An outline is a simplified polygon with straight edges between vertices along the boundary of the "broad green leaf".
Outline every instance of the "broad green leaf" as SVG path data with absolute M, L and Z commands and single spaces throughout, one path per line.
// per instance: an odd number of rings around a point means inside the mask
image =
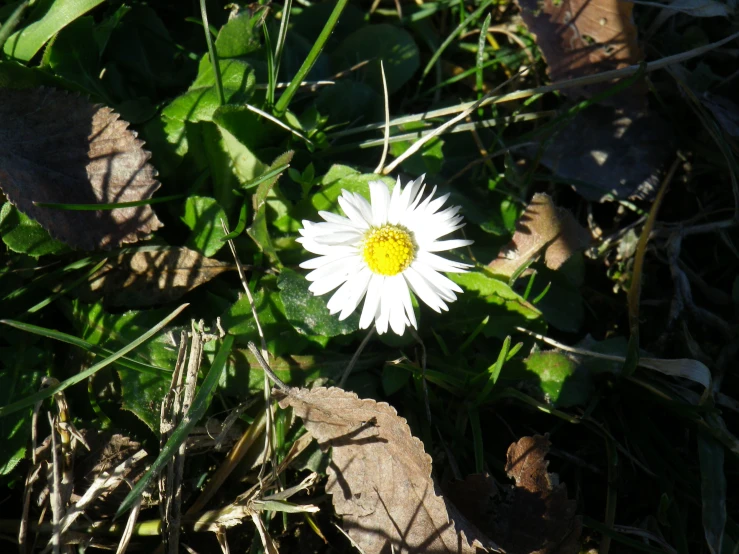
M 43 61 L 44 65 L 48 65 L 56 74 L 80 86 L 89 93 L 108 104 L 112 103 L 99 78 L 100 70 L 98 45 L 94 37 L 94 21 L 92 17 L 86 16 L 75 21 L 59 33 L 45 50 Z
M 72 319 L 83 339 L 92 344 L 103 346 L 107 349 L 115 350 L 151 327 L 167 311 L 157 310 L 128 311 L 122 314 L 113 314 L 106 312 L 101 304 L 87 304 L 75 301 L 72 306 Z M 116 362 L 115 366 L 121 382 L 121 394 L 122 408 L 134 414 L 155 432 L 159 431 L 159 406 L 163 395 L 170 386 L 171 378 L 171 371 L 150 372 L 134 371 L 122 363 Z M 179 334 L 170 328 L 158 334 L 145 344 L 137 348 L 132 358 L 151 367 L 174 369 L 177 357 L 177 347 L 173 341 L 175 336 L 179 339 Z
M 120 505 L 116 514 L 118 516 L 130 509 L 136 500 L 144 491 L 149 483 L 172 457 L 182 444 L 186 441 L 189 434 L 205 413 L 210 403 L 214 391 L 219 381 L 227 362 L 234 340 L 233 335 L 227 335 L 224 339 L 213 362 L 186 415 L 175 429 L 157 458 L 152 465 L 137 483 Z
M 384 394 L 388 396 L 394 394 L 402 389 L 409 381 L 411 376 L 411 372 L 403 368 L 393 364 L 384 364 L 382 370 L 382 384 Z
M 220 106 L 220 101 L 215 85 L 215 78 L 212 68 L 206 55 L 201 62 L 197 77 L 187 92 L 173 100 L 161 113 L 167 140 L 175 149 L 180 156 L 184 156 L 188 149 L 185 122 L 211 121 L 214 113 Z M 237 103 L 246 101 L 250 98 L 255 82 L 254 72 L 248 63 L 236 59 L 218 61 L 223 81 L 223 90 L 226 101 Z
M 13 61 L 0 60 L 0 88 L 30 88 L 43 86 L 54 87 L 62 89 L 76 89 L 76 86 L 50 74 L 49 72 L 41 70 L 37 68 L 30 68 Z
M 0 210 L 0 233 L 5 244 L 12 251 L 38 257 L 45 255 L 62 253 L 69 250 L 65 244 L 52 238 L 46 230 L 41 227 L 38 223 L 19 211 L 7 201 Z
M 270 350 L 274 352 L 281 350 L 280 346 L 283 341 L 283 335 L 288 331 L 294 340 L 294 334 L 285 317 L 284 308 L 279 293 L 275 291 L 262 289 L 254 293 L 254 302 L 260 323 Z M 246 295 L 242 295 L 221 317 L 221 324 L 226 331 L 239 337 L 240 344 L 244 344 L 249 341 L 259 344 L 260 339 L 249 300 Z
M 331 86 L 323 87 L 319 92 L 316 98 L 316 108 L 323 116 L 328 116 L 330 121 L 338 124 L 360 122 L 367 123 L 384 120 L 383 96 L 370 86 L 363 82 L 348 80 L 340 80 Z
M 230 216 L 236 197 L 232 191 L 239 188 L 253 179 L 264 171 L 266 167 L 253 152 L 251 148 L 241 142 L 227 130 L 212 123 L 203 122 L 199 124 L 203 134 L 204 152 L 208 161 L 215 197 Z M 223 108 L 219 108 L 214 115 L 215 118 Z M 233 108 L 233 106 L 226 106 L 225 108 Z
M 225 235 L 221 222 L 229 223 L 226 214 L 215 199 L 207 197 L 190 196 L 185 203 L 185 211 L 182 220 L 192 232 L 184 244 L 207 257 L 211 257 L 219 251 L 225 244 L 222 239 Z
M 163 90 L 181 91 L 189 85 L 197 69 L 197 62 L 189 58 L 186 51 L 172 39 L 168 27 L 151 7 L 142 3 L 131 3 L 133 5 L 124 14 L 120 14 L 122 7 L 95 28 L 95 38 L 98 42 L 106 60 L 106 69 L 103 79 L 116 96 L 122 98 L 140 98 L 161 99 Z
M 310 215 L 313 220 L 318 210 L 339 213 L 338 198 L 344 190 L 360 194 L 369 200 L 369 181 L 380 180 L 386 182 L 392 190 L 395 184 L 395 179 L 374 174 L 363 174 L 356 170 L 347 166 L 339 165 L 333 165 L 321 180 L 321 188 L 310 198 L 310 206 L 313 211 Z
M 541 311 L 545 320 L 555 328 L 566 332 L 575 333 L 579 331 L 584 319 L 584 310 L 583 299 L 578 286 L 565 273 L 566 269 L 581 261 L 583 257 L 575 255 L 564 264 L 560 270 L 552 270 L 540 264 L 535 265 L 537 272 L 533 286 L 529 296 L 529 300 L 536 299 L 548 285 L 549 289 L 535 305 Z M 516 286 L 517 290 L 522 290 L 522 286 L 528 282 L 530 276 L 523 276 L 518 279 Z
M 183 304 L 150 329 L 107 358 L 80 372 L 58 384 L 49 387 L 4 406 L 0 408 L 0 418 L 34 405 L 35 403 L 51 397 L 55 394 L 89 378 L 102 369 L 106 367 L 136 348 L 148 341 L 159 332 L 189 305 Z M 12 326 L 15 322 L 8 320 L 0 320 L 0 323 Z
M 267 218 L 267 199 L 278 180 L 281 174 L 278 174 L 273 177 L 263 182 L 258 186 L 253 198 L 254 220 L 247 231 L 249 235 L 261 250 L 267 254 L 276 264 L 281 265 L 277 252 L 272 242 L 269 232 Z M 291 162 L 294 151 L 288 151 L 276 158 L 267 170 L 270 171 L 278 167 L 283 167 Z
M 358 329 L 359 317 L 358 310 L 343 321 L 339 321 L 338 315 L 331 315 L 326 305 L 328 295 L 319 297 L 312 294 L 308 289 L 310 284 L 303 276 L 292 270 L 286 268 L 282 271 L 278 280 L 278 285 L 288 321 L 301 333 L 308 335 L 314 335 L 330 337 L 352 333 Z
M 450 274 L 449 278 L 463 288 L 465 292 L 459 296 L 457 301 L 451 304 L 449 314 L 439 321 L 439 326 L 448 327 L 455 333 L 472 331 L 487 315 L 491 317 L 481 332 L 488 337 L 493 336 L 503 339 L 514 331 L 515 326 L 520 326 L 542 328 L 541 312 L 532 304 L 521 297 L 506 283 L 478 271 L 472 271 L 464 274 Z
M 255 30 L 256 26 L 262 18 L 261 13 L 254 16 L 251 15 L 248 9 L 227 22 L 220 30 L 216 39 L 215 44 L 219 59 L 242 57 L 258 50 L 261 46 L 259 38 L 259 31 Z
M 79 17 L 103 2 L 103 0 L 55 0 L 43 16 L 38 20 L 13 34 L 4 45 L 4 53 L 10 57 L 24 61 L 29 61 L 43 46 L 47 41 L 66 26 Z
M 390 24 L 378 24 L 367 26 L 356 31 L 346 38 L 333 52 L 331 57 L 334 70 L 343 70 L 365 60 L 372 60 L 364 70 L 366 74 L 365 81 L 377 91 L 382 93 L 383 88 L 379 60 L 383 61 L 389 95 L 396 92 L 410 79 L 419 67 L 419 50 L 413 38 L 407 31 Z
M 503 371 L 503 376 L 506 380 L 515 379 L 540 392 L 546 402 L 558 408 L 586 404 L 592 389 L 592 384 L 588 371 L 580 366 L 579 360 L 572 358 L 561 352 L 552 350 L 552 351 L 537 352 L 532 354 L 524 360 L 516 359 L 509 361 Z
M 699 433 L 697 437 L 700 467 L 701 487 L 702 518 L 706 542 L 711 554 L 721 554 L 727 518 L 727 483 L 724 468 L 724 446 L 717 440 Z

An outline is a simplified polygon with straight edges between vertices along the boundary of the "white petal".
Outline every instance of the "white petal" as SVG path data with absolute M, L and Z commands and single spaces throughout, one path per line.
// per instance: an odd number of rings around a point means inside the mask
M 358 256 L 341 258 L 324 265 L 307 274 L 306 279 L 313 282 L 321 280 L 334 275 L 338 276 L 341 275 L 346 276 L 357 274 L 364 265 L 363 260 Z
M 436 271 L 454 273 L 462 273 L 467 272 L 468 268 L 473 267 L 469 264 L 452 261 L 431 253 L 424 251 L 418 251 L 416 259 Z
M 418 328 L 414 310 L 413 309 L 411 294 L 405 277 L 401 274 L 396 278 L 400 281 L 398 285 L 399 291 L 399 295 L 410 325 L 417 329 Z
M 414 293 L 434 311 L 439 312 L 443 309 L 446 309 L 446 305 L 436 292 L 422 276 L 411 266 L 404 271 L 403 274 Z
M 363 229 L 369 228 L 369 224 L 358 207 L 354 204 L 352 199 L 348 195 L 343 195 L 338 198 L 339 204 L 345 213 L 354 224 Z
M 458 239 L 453 240 L 437 241 L 427 245 L 424 249 L 429 252 L 437 252 L 450 250 L 470 245 L 474 243 L 474 240 Z
M 447 301 L 452 301 L 456 300 L 455 292 L 461 293 L 462 289 L 455 283 L 440 273 L 431 269 L 422 262 L 416 260 L 411 266 L 429 285 L 441 298 Z
M 379 315 L 375 321 L 375 326 L 378 334 L 383 334 L 387 331 L 390 318 L 392 304 L 391 286 L 389 283 L 389 279 L 386 278 L 380 294 L 380 306 Z
M 370 280 L 360 320 L 360 328 L 365 329 L 369 327 L 375 319 L 379 306 L 381 294 L 385 279 L 382 275 L 373 274 Z
M 314 282 L 310 285 L 309 289 L 314 295 L 319 296 L 327 293 L 344 283 L 347 279 L 347 274 L 343 273 L 337 273 L 331 274 L 320 280 Z
M 351 281 L 351 288 L 348 293 L 343 305 L 339 320 L 343 320 L 350 316 L 355 310 L 361 301 L 367 291 L 371 279 L 373 274 L 369 268 L 364 267 L 359 274 L 354 276 Z
M 370 190 L 372 214 L 372 225 L 377 226 L 381 226 L 387 223 L 388 209 L 390 198 L 390 192 L 387 185 L 381 181 L 371 181 L 369 184 Z
M 402 336 L 406 325 L 410 324 L 405 312 L 406 303 L 410 303 L 410 295 L 404 278 L 400 274 L 389 278 L 386 282 L 388 287 L 388 295 L 390 299 L 390 315 L 389 322 L 392 329 L 397 335 Z

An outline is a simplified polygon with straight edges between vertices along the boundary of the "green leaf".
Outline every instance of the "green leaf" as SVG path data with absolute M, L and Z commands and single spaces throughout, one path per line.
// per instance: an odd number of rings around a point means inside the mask
M 225 234 L 222 227 L 221 220 L 228 224 L 226 214 L 215 199 L 207 197 L 190 196 L 185 203 L 185 212 L 182 220 L 192 232 L 186 241 L 185 246 L 197 251 L 207 257 L 211 257 L 219 251 L 224 245 L 223 238 Z
M 444 141 L 438 137 L 432 139 L 425 144 L 422 149 L 400 164 L 402 168 L 405 172 L 413 175 L 428 174 L 434 175 L 440 173 L 444 160 L 444 155 L 443 151 Z M 411 140 L 390 143 L 390 152 L 394 157 L 398 157 L 414 144 Z M 414 124 L 408 124 L 400 126 L 397 131 L 398 134 L 408 131 L 425 128 L 425 124 L 422 121 Z
M 176 153 L 181 157 L 188 151 L 188 146 L 185 122 L 211 121 L 214 114 L 221 105 L 215 85 L 215 76 L 206 55 L 201 61 L 197 77 L 187 92 L 176 98 L 163 110 L 161 115 L 167 140 L 174 148 Z M 254 72 L 249 64 L 237 59 L 219 60 L 219 66 L 222 74 L 224 93 L 227 102 L 232 102 L 236 103 L 245 102 L 251 97 L 255 82 Z
M 0 210 L 0 233 L 5 244 L 12 251 L 35 257 L 66 252 L 70 249 L 65 244 L 54 239 L 38 223 L 19 211 L 7 201 Z
M 701 480 L 702 518 L 706 541 L 711 554 L 721 554 L 727 518 L 727 483 L 724 468 L 724 447 L 719 441 L 699 433 L 697 437 Z
M 227 22 L 220 30 L 215 42 L 218 57 L 221 59 L 245 56 L 257 50 L 261 47 L 258 31 L 255 31 L 255 26 L 262 18 L 262 14 L 251 15 L 250 10 L 246 10 Z
M 316 107 L 321 114 L 329 117 L 330 122 L 338 124 L 360 122 L 369 123 L 384 119 L 383 96 L 370 86 L 363 82 L 348 80 L 341 80 L 330 86 L 322 87 L 316 98 Z
M 303 276 L 292 270 L 284 268 L 278 280 L 278 285 L 288 321 L 302 334 L 330 337 L 352 333 L 358 329 L 359 315 L 357 311 L 343 321 L 339 321 L 338 315 L 331 315 L 326 305 L 327 296 L 314 296 L 308 289 L 310 283 Z
M 74 85 L 52 75 L 48 72 L 35 68 L 30 68 L 13 61 L 0 60 L 0 88 L 14 88 L 19 89 L 45 86 L 63 89 L 75 89 Z
M 551 351 L 537 352 L 532 354 L 524 360 L 511 360 L 506 365 L 505 380 L 514 379 L 522 381 L 533 388 L 538 389 L 548 403 L 558 408 L 586 404 L 592 389 L 591 379 L 587 370 L 581 367 L 579 360 L 574 359 L 559 351 Z
M 153 477 L 168 463 L 180 446 L 187 438 L 189 434 L 205 413 L 210 403 L 211 395 L 219 381 L 229 356 L 234 340 L 234 336 L 228 335 L 223 340 L 222 344 L 205 378 L 194 399 L 189 411 L 176 428 L 153 464 L 141 478 L 122 502 L 116 513 L 116 517 L 126 512 L 144 491 Z
M 277 350 L 276 346 L 280 343 L 282 336 L 290 327 L 285 318 L 282 301 L 277 291 L 263 289 L 254 293 L 254 301 L 259 321 L 271 351 Z M 239 337 L 241 345 L 251 340 L 259 344 L 260 339 L 249 300 L 246 295 L 242 295 L 221 317 L 221 324 L 226 331 Z
M 159 430 L 159 406 L 163 395 L 170 386 L 171 372 L 175 365 L 177 357 L 177 348 L 171 338 L 176 330 L 169 328 L 164 329 L 145 344 L 137 349 L 130 362 L 123 358 L 116 361 L 114 367 L 117 371 L 121 384 L 121 395 L 122 408 L 131 412 L 155 432 Z M 126 344 L 155 324 L 166 312 L 166 310 L 153 310 L 131 311 L 120 314 L 106 312 L 101 304 L 88 304 L 77 301 L 72 304 L 72 320 L 82 336 L 90 345 L 105 345 L 105 349 L 101 346 L 95 348 L 103 354 L 107 349 Z
M 297 219 L 307 218 L 314 219 L 317 211 L 330 211 L 335 213 L 339 211 L 338 198 L 344 190 L 360 194 L 369 200 L 369 181 L 379 180 L 387 183 L 391 190 L 395 185 L 395 179 L 374 174 L 363 174 L 351 167 L 337 164 L 331 167 L 321 180 L 321 187 L 310 199 L 307 204 L 298 209 Z
M 372 60 L 365 70 L 365 81 L 377 91 L 382 94 L 383 90 L 379 59 L 383 61 L 389 95 L 395 93 L 410 79 L 419 67 L 419 50 L 412 36 L 404 29 L 388 24 L 367 25 L 348 36 L 334 51 L 331 58 L 335 70 L 343 70 L 365 60 Z
M 387 396 L 394 394 L 403 388 L 409 381 L 412 373 L 403 368 L 393 364 L 384 364 L 382 370 L 382 383 L 384 394 Z
M 0 418 L 30 406 L 74 385 L 90 377 L 100 370 L 114 362 L 150 339 L 162 329 L 189 305 L 183 304 L 156 325 L 130 343 L 102 361 L 56 385 L 50 387 L 0 408 Z M 5 325 L 14 326 L 16 322 L 9 320 L 0 320 Z
M 575 333 L 579 331 L 584 319 L 584 310 L 583 299 L 578 286 L 564 273 L 568 267 L 573 267 L 582 257 L 573 255 L 560 269 L 555 271 L 537 264 L 535 282 L 528 299 L 534 299 L 542 293 L 546 286 L 550 285 L 549 289 L 540 301 L 536 303 L 536 307 L 542 312 L 545 320 L 558 330 Z M 518 281 L 528 282 L 528 278 L 522 278 Z
M 28 348 L 22 344 L 10 348 L 0 349 L 0 355 L 6 369 L 0 373 L 0 406 L 8 405 L 13 399 L 29 395 L 38 390 L 43 373 L 35 369 L 43 362 L 50 363 L 50 360 L 45 360 L 44 352 L 34 347 Z M 0 475 L 8 475 L 25 456 L 26 446 L 29 442 L 32 407 L 25 410 L 21 410 L 11 416 L 0 419 Z
M 254 220 L 247 231 L 249 235 L 261 250 L 267 254 L 276 264 L 281 265 L 275 248 L 272 243 L 268 228 L 267 217 L 267 198 L 280 177 L 281 173 L 259 184 L 253 198 L 253 207 L 255 214 Z M 266 171 L 271 171 L 279 167 L 287 166 L 290 162 L 294 153 L 293 151 L 288 151 L 276 158 Z
M 92 17 L 85 16 L 80 18 L 72 23 L 58 34 L 45 51 L 43 61 L 44 65 L 48 65 L 57 75 L 77 84 L 89 93 L 108 104 L 112 103 L 99 78 L 100 70 L 98 45 L 94 36 L 94 21 Z
M 463 274 L 450 274 L 449 278 L 466 290 L 450 307 L 449 315 L 440 321 L 440 326 L 448 326 L 456 333 L 473 331 L 485 316 L 491 316 L 488 323 L 481 332 L 487 337 L 494 336 L 502 340 L 513 332 L 516 326 L 532 327 L 532 323 L 536 322 L 535 327 L 543 328 L 542 313 L 532 304 L 515 292 L 507 283 L 487 275 L 479 271 L 473 271 Z
M 38 20 L 13 34 L 5 44 L 4 49 L 5 54 L 13 58 L 24 61 L 29 61 L 43 46 L 47 41 L 66 26 L 85 13 L 103 2 L 103 0 L 55 0 L 43 16 Z

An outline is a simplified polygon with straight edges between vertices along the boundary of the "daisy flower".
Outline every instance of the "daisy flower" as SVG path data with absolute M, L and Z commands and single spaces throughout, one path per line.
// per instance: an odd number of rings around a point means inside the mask
M 391 194 L 387 184 L 381 181 L 369 182 L 371 203 L 358 194 L 343 190 L 338 201 L 346 216 L 323 211 L 319 212 L 324 221 L 316 223 L 304 220 L 299 239 L 305 249 L 319 256 L 302 263 L 300 267 L 313 270 L 306 277 L 312 283 L 308 289 L 315 295 L 323 295 L 335 290 L 327 305 L 331 314 L 339 313 L 340 321 L 352 314 L 364 298 L 359 328 L 367 328 L 374 322 L 378 333 L 383 334 L 390 327 L 397 335 L 402 335 L 407 325 L 417 326 L 411 299 L 411 292 L 436 312 L 448 309 L 446 302 L 453 302 L 461 288 L 440 272 L 463 273 L 469 265 L 445 259 L 434 253 L 472 244 L 470 240 L 438 240 L 464 226 L 458 205 L 441 210 L 449 194 L 434 199 L 436 187 L 423 199 L 424 186 L 422 176 L 402 187 L 399 179 Z

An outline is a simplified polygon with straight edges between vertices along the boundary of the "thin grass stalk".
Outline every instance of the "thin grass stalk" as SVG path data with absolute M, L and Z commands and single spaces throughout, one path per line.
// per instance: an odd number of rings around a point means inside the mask
M 434 53 L 425 67 L 419 80 L 419 85 L 421 84 L 432 68 L 437 62 L 441 56 L 451 44 L 470 24 L 475 22 L 482 14 L 493 2 L 492 0 L 486 0 L 480 7 L 465 18 L 451 33 Z
M 523 99 L 538 95 L 620 79 L 633 76 L 641 69 L 642 65 L 632 65 L 625 68 L 600 73 L 568 80 L 530 89 L 526 89 L 488 98 L 481 103 L 479 107 Z M 690 60 L 711 51 L 739 38 L 739 31 L 719 41 L 685 52 L 646 63 L 644 71 L 647 73 Z M 390 121 L 390 126 L 394 126 L 436 118 L 446 117 L 464 111 L 477 102 L 475 101 L 429 111 L 422 114 L 417 114 L 401 117 Z M 383 128 L 386 124 L 378 122 L 355 128 L 336 132 L 330 135 L 331 139 L 349 135 Z

